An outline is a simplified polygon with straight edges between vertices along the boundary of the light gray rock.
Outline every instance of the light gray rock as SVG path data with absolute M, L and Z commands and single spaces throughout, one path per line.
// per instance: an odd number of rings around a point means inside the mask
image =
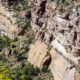
M 79 63 L 80 57 L 80 52 L 78 52 L 78 49 L 80 49 L 80 33 L 79 35 L 80 29 L 80 14 L 79 12 L 80 10 L 74 9 L 73 5 L 69 6 L 69 10 L 65 11 L 62 13 L 61 13 L 56 10 L 58 6 L 57 5 L 54 1 L 50 2 L 52 1 L 47 1 L 46 4 L 40 5 L 40 2 L 41 4 L 43 0 L 32 0 L 33 4 L 35 5 L 35 9 L 33 10 L 32 11 L 32 23 L 31 21 L 32 29 L 33 29 L 36 36 L 36 40 L 38 40 L 42 41 L 42 42 L 47 44 L 47 47 L 48 45 L 50 50 L 49 54 L 51 54 L 51 57 L 52 59 L 49 66 L 50 66 L 49 68 L 53 74 L 54 78 L 54 80 L 75 80 L 76 72 L 78 71 L 77 68 L 79 68 Z M 40 21 L 44 24 L 41 26 L 38 24 L 36 23 L 40 23 Z M 53 38 L 50 42 L 51 34 L 53 37 Z M 75 56 L 75 54 L 78 54 L 79 56 Z M 44 32 L 44 34 L 42 39 L 42 35 Z M 76 80 L 78 80 L 77 78 Z M 70 9 L 71 8 L 73 9 Z

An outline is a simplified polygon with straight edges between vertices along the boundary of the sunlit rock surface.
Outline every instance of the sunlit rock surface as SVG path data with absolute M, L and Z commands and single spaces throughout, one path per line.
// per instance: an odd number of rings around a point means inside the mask
M 36 41 L 33 45 L 35 47 L 29 47 L 31 48 L 29 52 L 29 56 L 28 58 L 31 63 L 32 64 L 40 68 L 40 66 L 40 64 L 42 69 L 42 66 L 47 65 L 53 74 L 54 78 L 54 80 L 78 80 L 80 79 L 79 75 L 80 65 L 79 61 L 80 59 L 80 26 L 80 16 L 79 9 L 77 9 L 73 7 L 68 11 L 62 12 L 60 13 L 57 11 L 56 10 L 58 6 L 54 1 L 40 0 L 29 0 L 29 5 L 33 4 L 32 15 L 32 19 L 31 24 L 33 31 L 34 31 L 36 40 L 41 41 L 39 42 Z M 43 42 L 47 47 L 46 52 L 45 49 L 46 47 L 43 44 L 42 46 Z M 48 50 L 48 54 L 50 57 L 46 56 L 48 57 L 45 56 L 47 54 L 47 50 Z M 45 60 L 42 56 L 40 55 L 44 55 L 45 57 Z M 43 60 L 44 61 L 43 63 L 41 62 Z M 43 48 L 44 46 L 45 48 Z M 42 60 L 40 61 L 38 60 Z M 38 63 L 39 65 L 37 65 Z M 49 64 L 46 64 L 47 63 Z
M 13 39 L 17 36 L 18 32 L 17 26 L 16 26 L 15 22 L 16 20 L 13 16 L 13 12 L 9 12 L 7 8 L 3 7 L 0 3 L 0 34 L 1 36 L 5 35 L 11 38 L 12 39 Z

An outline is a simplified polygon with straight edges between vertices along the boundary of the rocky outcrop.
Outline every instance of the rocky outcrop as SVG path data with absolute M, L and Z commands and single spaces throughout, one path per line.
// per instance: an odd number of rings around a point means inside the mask
M 50 63 L 48 64 L 47 65 L 53 74 L 55 80 L 77 80 L 80 78 L 76 76 L 79 75 L 80 65 L 79 67 L 80 61 L 80 29 L 79 27 L 80 23 L 80 9 L 76 6 L 78 5 L 74 4 L 76 2 L 73 2 L 73 5 L 66 7 L 64 12 L 61 12 L 57 9 L 60 8 L 55 1 L 43 0 L 29 0 L 29 5 L 32 5 L 33 9 L 31 10 L 32 12 L 32 18 L 31 25 L 33 30 L 35 34 L 35 38 L 41 42 L 36 42 L 33 48 L 32 46 L 29 52 L 29 57 L 28 57 L 30 62 L 34 65 L 38 67 L 42 67 L 46 62 Z M 45 56 L 47 53 L 47 49 L 48 51 L 48 56 Z M 45 46 L 46 44 L 47 48 Z M 44 46 L 44 48 L 41 46 Z M 43 44 L 44 44 L 45 45 L 41 45 Z M 46 49 L 46 51 L 44 50 Z M 45 59 L 43 58 L 45 57 Z M 35 46 L 36 45 L 38 46 Z M 49 61 L 51 62 L 48 62 Z
M 48 53 L 47 45 L 40 41 L 36 41 L 35 44 L 31 45 L 30 48 L 31 48 L 29 52 L 28 59 L 28 61 L 32 63 L 33 65 L 38 67 L 41 68 L 42 68 L 44 63 L 50 56 Z
M 13 16 L 13 12 L 9 12 L 7 8 L 3 7 L 1 3 L 0 4 L 0 35 L 3 36 L 4 35 L 10 37 L 12 39 L 13 39 L 17 36 L 18 32 L 17 25 L 15 23 L 16 20 L 15 19 Z
M 76 70 L 74 66 L 74 65 L 71 64 L 67 61 L 66 60 L 63 56 L 60 55 L 55 52 L 54 52 L 53 48 L 50 52 L 51 55 L 52 53 L 51 57 L 52 56 L 52 61 L 49 68 L 50 68 L 51 72 L 53 73 L 54 77 L 55 80 L 75 80 L 75 77 L 73 77 L 77 74 L 75 73 L 76 71 Z M 54 57 L 53 54 L 55 55 Z M 55 60 L 54 58 L 55 57 Z
M 66 59 L 64 58 L 66 57 L 64 57 L 60 54 L 57 53 L 54 48 L 51 48 L 51 50 L 49 50 L 48 46 L 44 43 L 40 41 L 36 41 L 35 43 L 30 46 L 30 49 L 28 57 L 28 61 L 36 67 L 40 68 L 41 69 L 46 66 L 50 69 L 53 74 L 54 78 L 54 80 L 79 80 L 80 78 L 80 76 L 77 70 L 76 71 L 76 67 L 73 63 L 69 63 L 71 62 Z

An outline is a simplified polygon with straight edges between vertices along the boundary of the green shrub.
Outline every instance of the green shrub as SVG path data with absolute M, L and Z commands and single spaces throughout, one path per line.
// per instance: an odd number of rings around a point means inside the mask
M 30 18 L 27 18 L 26 15 L 30 10 L 30 7 L 28 5 L 28 0 L 20 0 L 18 4 L 14 4 L 13 6 L 14 14 L 15 12 L 14 16 L 15 16 L 17 20 L 16 23 L 18 26 L 18 27 L 22 28 L 22 31 L 29 30 L 27 29 L 31 27 L 30 22 Z M 24 15 L 24 17 L 19 14 L 22 12 L 23 12 L 27 13 Z M 23 14 L 25 13 L 21 13 Z
M 0 51 L 3 51 L 1 50 L 7 47 L 10 46 L 11 40 L 9 37 L 5 36 L 0 36 Z

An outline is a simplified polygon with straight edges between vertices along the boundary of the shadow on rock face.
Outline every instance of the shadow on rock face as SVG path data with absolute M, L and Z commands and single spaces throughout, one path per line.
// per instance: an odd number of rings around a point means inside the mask
M 52 60 L 51 55 L 49 55 L 45 60 L 43 64 L 43 67 L 45 67 L 45 65 L 48 69 L 50 65 Z
M 40 5 L 40 9 L 38 10 L 37 14 L 40 14 L 41 17 L 44 13 L 45 12 L 46 12 L 45 8 L 46 4 L 46 0 L 44 1 L 42 1 Z
M 16 4 L 21 0 L 8 0 L 8 5 L 11 6 L 15 3 Z

